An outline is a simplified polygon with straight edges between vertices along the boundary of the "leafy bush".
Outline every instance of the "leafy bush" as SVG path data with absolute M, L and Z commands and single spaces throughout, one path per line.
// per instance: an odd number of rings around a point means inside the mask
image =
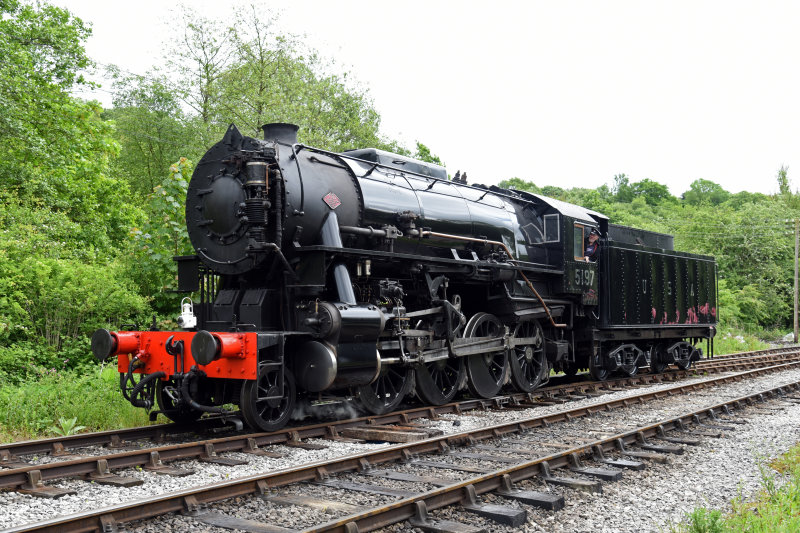
M 38 256 L 27 257 L 6 261 L 0 255 L 0 284 L 8 289 L 0 304 L 0 320 L 3 326 L 0 330 L 0 341 L 32 340 L 36 338 L 43 338 L 46 345 L 59 350 L 66 340 L 88 335 L 98 327 L 118 322 L 145 311 L 146 305 L 145 299 L 138 295 L 118 264 L 113 263 L 94 265 L 68 259 L 55 259 Z
M 769 348 L 769 345 L 753 335 L 744 331 L 732 328 L 722 327 L 718 332 L 714 340 L 714 351 L 715 355 L 723 355 L 765 349 Z
M 148 424 L 148 417 L 144 410 L 135 408 L 125 401 L 118 389 L 118 374 L 115 367 L 106 366 L 100 374 L 98 368 L 89 374 L 66 370 L 38 369 L 34 378 L 25 383 L 17 385 L 6 384 L 0 388 L 0 437 L 4 441 L 14 438 L 32 438 L 50 434 L 52 426 L 59 427 L 60 419 L 76 419 L 75 425 L 81 425 L 92 431 Z
M 176 266 L 172 258 L 177 255 L 187 255 L 193 252 L 186 230 L 184 205 L 188 183 L 192 168 L 191 162 L 184 157 L 169 168 L 169 174 L 148 198 L 147 210 L 151 217 L 139 228 L 132 228 L 131 233 L 134 248 L 130 255 L 135 259 L 131 264 L 131 275 L 138 280 L 140 286 L 147 289 L 156 310 L 163 312 L 175 312 L 180 297 L 171 292 L 177 288 Z

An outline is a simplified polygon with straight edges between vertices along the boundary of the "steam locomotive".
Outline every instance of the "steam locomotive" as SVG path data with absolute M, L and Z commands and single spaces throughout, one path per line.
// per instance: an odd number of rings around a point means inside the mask
M 372 148 L 336 153 L 297 143 L 297 125 L 265 124 L 263 140 L 244 136 L 232 124 L 222 139 L 205 154 L 192 176 L 186 199 L 186 224 L 195 255 L 176 258 L 179 290 L 194 295 L 196 302 L 184 298 L 178 331 L 95 331 L 91 350 L 101 361 L 117 354 L 122 393 L 134 405 L 159 412 L 178 422 L 192 422 L 206 412 L 225 412 L 224 404 L 238 404 L 246 424 L 263 432 L 279 429 L 288 421 L 297 402 L 353 401 L 372 414 L 391 411 L 412 394 L 427 404 L 439 405 L 450 401 L 464 388 L 474 397 L 493 398 L 505 385 L 527 393 L 547 382 L 552 371 L 574 374 L 587 367 L 593 378 L 603 380 L 615 371 L 630 375 L 645 366 L 660 373 L 671 363 L 685 369 L 702 356 L 701 341 L 712 352 L 716 323 L 716 266 L 713 258 L 674 251 L 671 236 L 615 225 L 599 212 L 527 192 L 449 181 L 445 168 Z M 601 235 L 597 262 L 584 260 L 584 243 L 591 230 Z

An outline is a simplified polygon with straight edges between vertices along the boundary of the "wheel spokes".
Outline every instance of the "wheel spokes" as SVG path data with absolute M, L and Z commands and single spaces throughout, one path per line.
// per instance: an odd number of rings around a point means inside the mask
M 473 355 L 466 357 L 466 363 L 469 380 L 469 387 L 473 394 L 479 397 L 488 398 L 495 396 L 502 388 L 509 362 L 509 353 L 503 348 L 502 350 Z M 494 316 L 487 313 L 478 313 L 469 320 L 464 333 L 464 338 L 500 338 L 504 333 L 504 325 Z
M 518 390 L 525 392 L 530 392 L 540 385 L 545 378 L 546 359 L 544 351 L 544 334 L 540 325 L 536 320 L 518 323 L 514 331 L 514 337 L 520 339 L 532 339 L 534 343 L 516 346 L 511 361 L 511 373 L 512 381 Z

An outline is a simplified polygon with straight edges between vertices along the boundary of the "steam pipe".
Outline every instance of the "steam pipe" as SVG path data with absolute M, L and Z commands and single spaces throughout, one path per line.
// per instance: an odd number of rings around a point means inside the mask
M 279 170 L 276 174 L 275 185 L 275 236 L 275 243 L 279 248 L 282 244 L 282 235 L 283 231 L 282 224 L 282 214 L 283 210 L 282 199 L 282 182 L 283 178 Z
M 181 397 L 189 406 L 191 408 L 199 411 L 224 414 L 231 412 L 223 407 L 209 406 L 200 404 L 191 396 L 190 387 L 190 382 L 205 374 L 199 371 L 195 368 L 192 368 L 188 373 L 184 374 L 180 387 Z
M 337 263 L 333 268 L 335 282 L 340 302 L 352 305 L 357 304 L 348 270 L 345 264 L 341 263 Z M 335 212 L 331 211 L 322 226 L 321 233 L 321 238 L 324 246 L 337 248 L 343 248 L 337 216 Z
M 362 227 L 345 226 L 341 226 L 340 229 L 342 233 L 352 234 L 357 235 L 368 237 L 386 237 L 387 233 L 385 230 L 375 229 L 371 227 L 362 228 Z

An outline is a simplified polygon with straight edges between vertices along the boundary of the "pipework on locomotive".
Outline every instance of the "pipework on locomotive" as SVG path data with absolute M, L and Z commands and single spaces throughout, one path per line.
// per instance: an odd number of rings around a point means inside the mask
M 335 153 L 297 143 L 297 126 L 281 123 L 264 125 L 264 140 L 244 136 L 233 126 L 199 161 L 186 196 L 186 225 L 195 255 L 176 258 L 180 290 L 195 298 L 182 300 L 179 331 L 96 331 L 92 338 L 92 352 L 102 361 L 116 354 L 122 393 L 132 404 L 181 422 L 192 422 L 207 412 L 225 412 L 224 404 L 237 404 L 247 425 L 268 432 L 286 425 L 297 402 L 353 401 L 372 414 L 394 410 L 408 397 L 436 406 L 449 402 L 461 391 L 484 399 L 498 395 L 504 386 L 528 393 L 547 382 L 552 371 L 574 374 L 586 368 L 594 379 L 603 380 L 616 371 L 632 376 L 643 366 L 662 373 L 670 363 L 685 369 L 702 356 L 702 340 L 711 354 L 716 327 L 716 265 L 712 257 L 674 251 L 671 236 L 612 224 L 601 213 L 528 192 L 449 181 L 445 168 L 372 148 Z M 584 261 L 584 241 L 592 230 L 602 235 L 597 262 Z

